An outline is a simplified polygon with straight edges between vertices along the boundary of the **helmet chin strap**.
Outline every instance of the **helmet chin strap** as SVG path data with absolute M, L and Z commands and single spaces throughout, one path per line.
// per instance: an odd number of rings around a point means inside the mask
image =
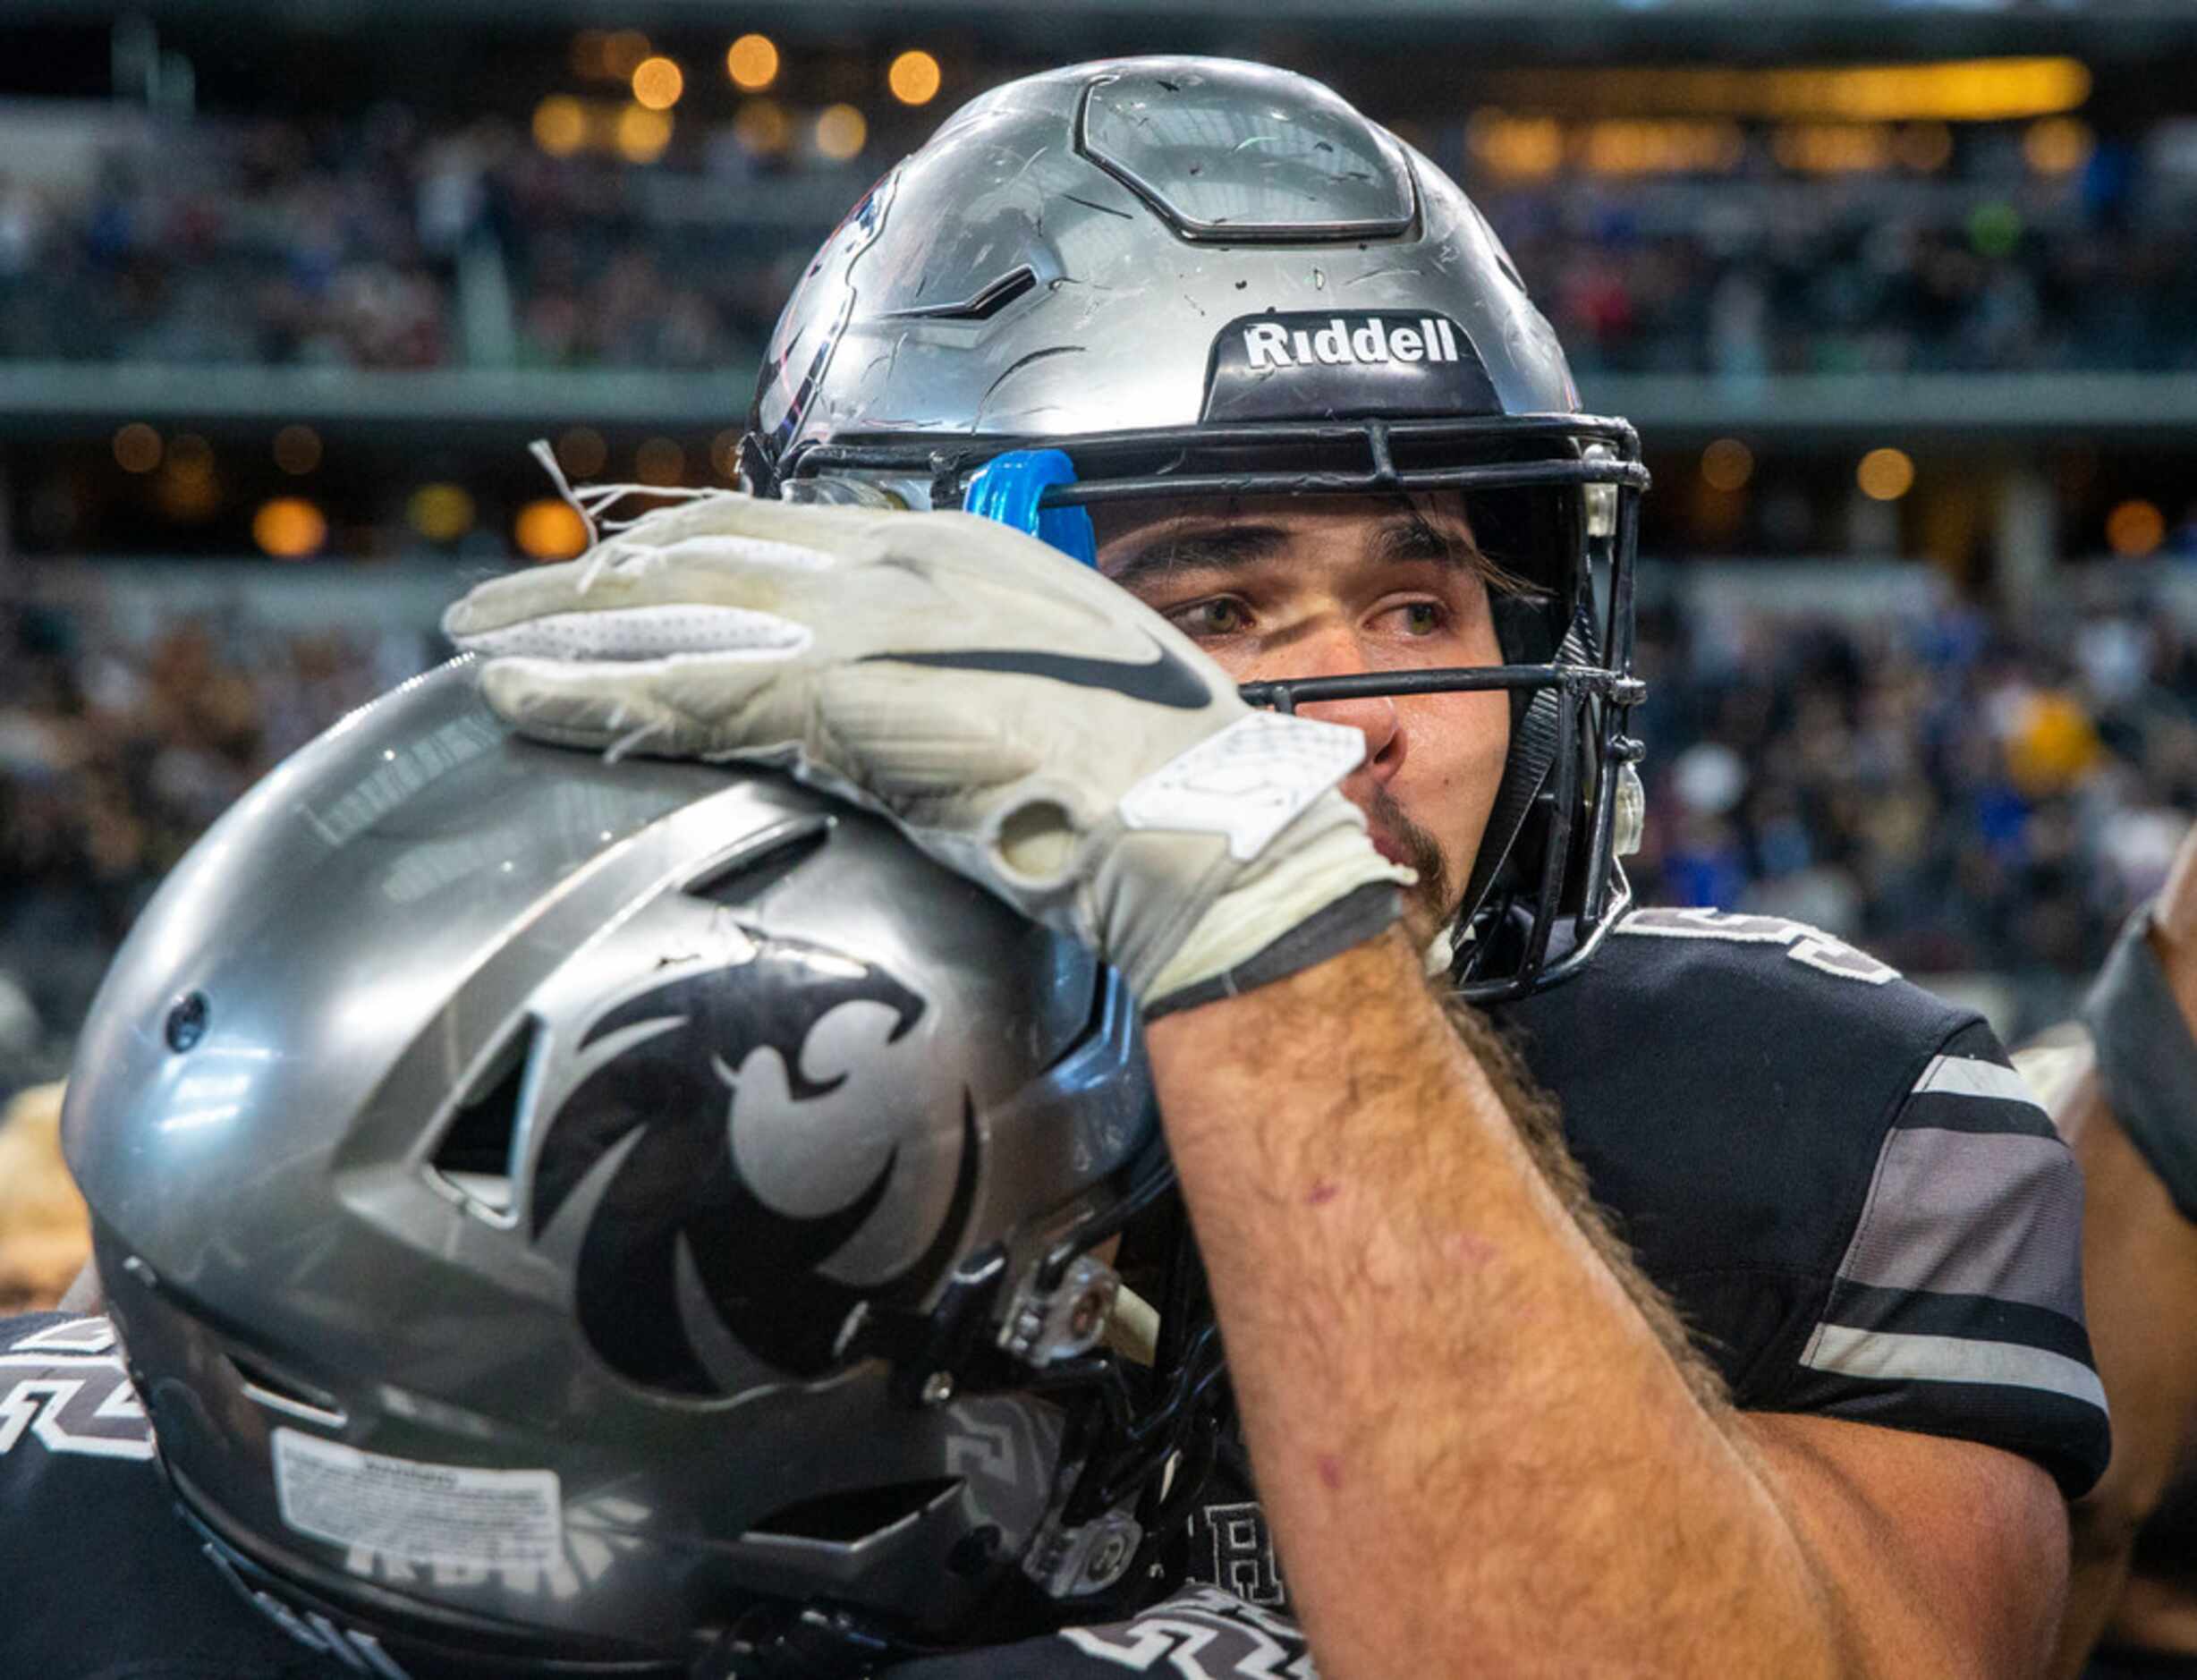
M 1464 980 L 1461 971 L 1471 954 L 1472 917 L 1486 900 L 1502 866 L 1506 862 L 1555 764 L 1569 717 L 1562 691 L 1544 686 L 1514 712 L 1511 751 L 1453 928 L 1463 933 L 1445 932 L 1451 947 L 1450 971 L 1454 979 Z M 1554 658 L 1558 664 L 1588 664 L 1596 658 L 1592 629 L 1582 610 L 1574 618 Z

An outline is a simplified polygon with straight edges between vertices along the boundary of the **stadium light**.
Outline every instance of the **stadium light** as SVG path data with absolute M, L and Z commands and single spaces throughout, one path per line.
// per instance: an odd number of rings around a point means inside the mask
M 444 482 L 424 485 L 413 492 L 406 503 L 407 521 L 420 536 L 432 542 L 444 543 L 454 540 L 473 527 L 475 513 L 473 500 L 464 488 L 455 484 Z
M 565 502 L 554 498 L 541 498 L 528 504 L 519 511 L 513 524 L 513 539 L 522 554 L 538 562 L 559 561 L 578 556 L 587 546 L 587 527 L 578 513 Z
M 185 432 L 177 434 L 167 443 L 165 463 L 155 483 L 155 496 L 164 513 L 182 522 L 199 522 L 211 517 L 219 508 L 222 498 L 212 447 L 201 435 Z
M 1744 156 L 1744 139 L 1736 124 L 1726 122 L 1647 121 L 1616 119 L 1591 122 L 1575 132 L 1574 153 L 1590 174 L 1611 175 L 1726 173 L 1736 167 Z
M 1895 155 L 1892 131 L 1880 125 L 1848 123 L 1810 123 L 1780 128 L 1773 140 L 1773 154 L 1780 165 L 1796 174 L 1859 174 L 1881 172 L 1889 166 Z
M 651 111 L 666 111 L 676 104 L 683 92 L 683 74 L 677 64 L 667 56 L 655 55 L 646 59 L 635 69 L 631 79 L 632 95 L 637 103 Z
M 1901 165 L 1917 174 L 1935 174 L 1944 169 L 1952 160 L 1954 144 L 1950 128 L 1943 122 L 1922 122 L 1905 124 L 1896 131 L 1892 146 Z
M 1701 464 L 1702 480 L 1713 490 L 1728 494 L 1741 489 L 1749 482 L 1755 466 L 1752 451 L 1737 438 L 1723 437 L 1713 442 L 1703 451 Z
M 1857 467 L 1856 482 L 1862 494 L 1874 501 L 1886 502 L 1900 499 L 1913 487 L 1915 470 L 1911 457 L 1897 448 L 1881 447 L 1867 452 Z
M 734 124 L 734 139 L 748 153 L 767 157 L 785 151 L 792 140 L 792 123 L 783 106 L 777 101 L 765 98 L 743 101 Z
M 853 106 L 842 103 L 828 106 L 819 115 L 815 126 L 815 142 L 819 152 L 830 161 L 844 162 L 852 159 L 861 151 L 867 138 L 867 122 L 861 111 Z
M 531 130 L 536 145 L 546 154 L 560 157 L 573 155 L 585 143 L 589 124 L 586 110 L 579 100 L 567 95 L 552 95 L 541 100 L 533 113 Z
M 2106 522 L 2107 540 L 2116 555 L 2127 558 L 2141 558 L 2154 553 L 2163 542 L 2166 532 L 2165 521 L 2159 509 L 2148 500 L 2133 499 L 2123 502 L 2112 509 Z
M 624 30 L 614 32 L 606 38 L 602 65 L 608 80 L 628 81 L 643 61 L 650 55 L 652 49 L 648 36 L 637 30 Z
M 575 427 L 566 430 L 556 441 L 555 454 L 561 467 L 570 479 L 589 479 L 601 471 L 607 461 L 607 446 L 601 435 L 591 428 Z
M 2095 138 L 2089 127 L 2074 118 L 2057 117 L 2037 121 L 2025 131 L 2023 142 L 2025 159 L 2033 172 L 2048 176 L 2070 174 L 2088 163 L 2095 146 Z
M 674 486 L 681 483 L 684 474 L 684 451 L 674 440 L 665 437 L 655 437 L 645 441 L 636 452 L 635 463 L 636 478 L 640 483 L 655 486 Z
M 1564 125 L 1550 117 L 1515 117 L 1496 108 L 1481 108 L 1469 121 L 1466 132 L 1467 144 L 1476 164 L 1497 176 L 1522 179 L 1540 179 L 1555 174 L 1563 163 L 1565 145 Z
M 1499 96 L 1506 104 L 1552 114 L 1577 111 L 1851 123 L 2013 121 L 2066 113 L 2082 106 L 2091 92 L 2091 74 L 2080 61 L 2065 57 L 2002 57 L 1913 64 L 1835 66 L 1562 69 L 1516 72 L 1498 79 Z
M 937 60 L 929 53 L 919 49 L 902 52 L 891 62 L 887 77 L 888 88 L 895 98 L 903 104 L 916 107 L 926 104 L 937 95 L 942 83 L 942 72 Z
M 765 35 L 751 33 L 740 36 L 727 50 L 726 69 L 731 81 L 744 91 L 760 91 L 772 86 L 780 70 L 780 55 L 775 44 Z
M 621 156 L 633 164 L 649 164 L 659 158 L 670 142 L 674 122 L 667 113 L 634 104 L 623 107 L 615 121 L 615 143 Z
M 112 442 L 113 452 L 117 463 L 126 471 L 135 474 L 149 472 L 160 464 L 164 450 L 162 440 L 157 431 L 148 424 L 140 421 L 125 424 L 115 433 Z
M 300 560 L 318 552 L 327 540 L 328 528 L 326 517 L 316 505 L 301 497 L 279 497 L 265 502 L 253 516 L 252 531 L 254 540 L 263 552 L 277 559 Z

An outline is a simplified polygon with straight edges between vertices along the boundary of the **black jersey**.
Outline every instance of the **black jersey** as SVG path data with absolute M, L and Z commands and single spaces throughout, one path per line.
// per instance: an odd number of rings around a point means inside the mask
M 1576 979 L 1499 1012 L 1537 1079 L 1560 1101 L 1568 1141 L 1650 1277 L 1668 1292 L 1743 1408 L 1840 1417 L 1988 1443 L 2032 1458 L 2074 1495 L 2097 1479 L 2108 1450 L 2106 1414 L 2082 1322 L 2079 1268 L 2080 1181 L 2072 1158 L 1980 1018 L 1910 986 L 1865 955 L 1794 922 L 1692 910 L 1636 912 Z M 44 1318 L 0 1325 L 0 1579 L 55 1582 L 0 1633 L 0 1669 L 68 1679 L 109 1672 L 124 1656 L 168 1661 L 125 1670 L 142 1677 L 401 1673 L 334 1627 L 293 1626 L 294 1645 L 230 1588 L 170 1509 L 104 1321 Z M 1130 1620 L 889 1668 L 893 1680 L 1095 1680 L 1129 1671 L 1193 1680 L 1312 1680 L 1313 1664 L 1293 1625 L 1274 1542 L 1249 1485 L 1223 1475 L 1190 1525 L 1188 1590 Z M 63 1583 L 100 1582 L 97 1604 Z
M 1668 1293 L 1742 1409 L 1814 1413 L 1982 1442 L 2030 1457 L 2074 1498 L 2103 1472 L 2109 1446 L 2106 1405 L 2085 1331 L 2080 1275 L 2081 1177 L 2072 1156 L 1981 1018 L 1899 979 L 1890 968 L 1817 930 L 1777 918 L 1682 909 L 1639 911 L 1621 921 L 1579 977 L 1500 1012 L 1535 1076 L 1559 1101 L 1567 1141 L 1649 1277 Z
M 1537 1081 L 1559 1102 L 1567 1141 L 1649 1277 L 1668 1293 L 1742 1409 L 1814 1413 L 1984 1442 L 2034 1459 L 2072 1496 L 2101 1473 L 2109 1446 L 2104 1397 L 2091 1362 L 2079 1290 L 2081 1180 L 2072 1158 L 1981 1018 L 1903 981 L 1889 968 L 1822 933 L 1784 920 L 1692 909 L 1634 912 L 1575 979 L 1497 1013 Z M 1312 1661 L 1295 1634 L 1275 1540 L 1246 1478 L 1223 1468 L 1190 1526 L 1188 1571 L 1205 1588 L 1120 1624 L 892 1672 L 912 1680 L 1141 1673 L 1206 1680 L 1312 1676 Z
M 372 1671 L 317 1653 L 309 1641 L 344 1640 L 338 1630 L 301 1628 L 295 1639 L 254 1608 L 201 1549 L 172 1504 L 153 1460 L 153 1438 L 105 1319 L 48 1312 L 0 1320 L 0 1582 L 7 1582 L 5 1614 L 0 1616 L 0 1676 L 51 1680 L 297 1680 Z

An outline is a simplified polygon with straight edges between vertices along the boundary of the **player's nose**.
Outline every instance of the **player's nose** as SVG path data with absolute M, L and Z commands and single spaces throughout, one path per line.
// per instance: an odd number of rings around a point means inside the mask
M 1302 702 L 1296 708 L 1302 715 L 1357 729 L 1365 739 L 1365 759 L 1353 779 L 1370 775 L 1376 782 L 1387 782 L 1402 764 L 1404 741 L 1401 714 L 1393 696 L 1383 694 L 1354 699 Z M 1291 649 L 1289 675 L 1303 678 L 1361 674 L 1373 669 L 1356 637 L 1339 628 L 1306 640 Z

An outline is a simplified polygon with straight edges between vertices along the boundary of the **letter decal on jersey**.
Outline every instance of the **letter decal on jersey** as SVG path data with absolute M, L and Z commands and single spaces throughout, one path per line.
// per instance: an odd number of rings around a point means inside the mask
M 1660 908 L 1636 911 L 1618 923 L 1614 931 L 1624 934 L 1784 946 L 1788 958 L 1820 972 L 1874 986 L 1900 978 L 1896 970 L 1822 930 L 1780 917 L 1728 912 L 1709 908 Z
M 1260 1506 L 1255 1501 L 1206 1505 L 1197 1513 L 1192 1530 L 1202 1527 L 1210 1543 L 1210 1565 L 1203 1580 L 1245 1602 L 1276 1610 L 1287 1605 L 1287 1590 L 1281 1574 L 1272 1538 Z
M 1180 1596 L 1124 1623 L 1100 1627 L 1064 1629 L 1059 1635 L 1090 1657 L 1136 1673 L 1161 1673 L 1189 1680 L 1317 1680 L 1318 1672 L 1301 1632 L 1290 1621 L 1240 1601 L 1226 1592 L 1206 1587 Z
M 117 1371 L 61 1379 L 26 1379 L 16 1381 L 0 1399 L 0 1454 L 13 1450 L 27 1430 L 51 1452 L 148 1461 L 155 1453 L 148 1421 L 126 1379 Z
M 103 1317 L 65 1321 L 30 1335 L 0 1353 L 0 1455 L 13 1450 L 27 1437 L 54 1453 L 143 1461 L 154 1456 L 152 1430 L 115 1347 L 112 1328 Z
M 52 1325 L 13 1344 L 7 1352 L 17 1354 L 36 1351 L 88 1354 L 112 1353 L 116 1344 L 111 1323 L 103 1317 L 89 1317 Z

